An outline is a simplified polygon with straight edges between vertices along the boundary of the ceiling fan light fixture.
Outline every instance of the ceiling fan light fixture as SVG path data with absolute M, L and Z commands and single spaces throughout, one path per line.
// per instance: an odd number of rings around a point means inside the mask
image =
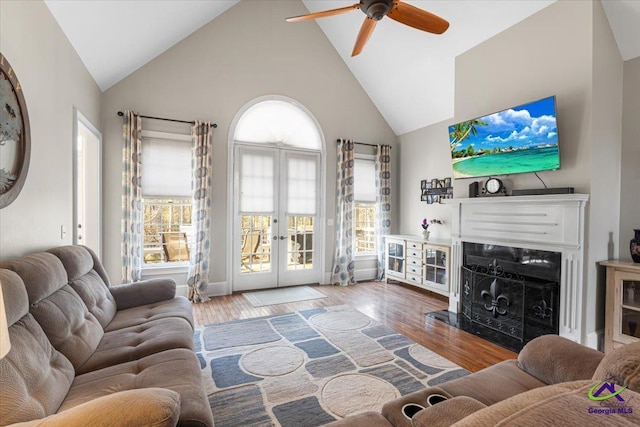
M 360 4 L 360 8 L 368 17 L 377 21 L 381 20 L 386 15 L 393 5 L 393 0 L 361 0 Z

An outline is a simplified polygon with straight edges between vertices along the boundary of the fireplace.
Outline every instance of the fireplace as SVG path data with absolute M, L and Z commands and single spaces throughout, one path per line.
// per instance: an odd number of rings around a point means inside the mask
M 487 197 L 450 199 L 443 202 L 452 205 L 451 285 L 449 299 L 449 313 L 459 314 L 460 322 L 478 333 L 517 343 L 525 343 L 537 335 L 553 333 L 597 349 L 598 337 L 585 335 L 583 286 L 585 250 L 584 240 L 585 210 L 589 195 L 579 194 L 557 195 Z
M 558 334 L 559 302 L 559 286 L 561 274 L 561 254 L 556 252 L 474 243 L 463 243 L 463 255 L 461 301 L 462 315 L 468 328 L 492 341 L 497 341 L 502 344 L 511 341 L 510 348 L 518 348 L 535 337 L 546 334 Z

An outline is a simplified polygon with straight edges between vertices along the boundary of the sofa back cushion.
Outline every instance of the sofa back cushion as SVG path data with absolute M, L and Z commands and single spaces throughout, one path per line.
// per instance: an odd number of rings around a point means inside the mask
M 115 301 L 109 289 L 109 282 L 105 271 L 100 261 L 92 250 L 83 246 L 63 246 L 47 251 L 58 257 L 64 266 L 68 277 L 69 283 L 86 305 L 88 310 L 97 318 L 103 328 L 107 326 L 114 317 L 117 309 Z
M 634 391 L 640 393 L 640 342 L 635 342 L 616 349 L 606 354 L 597 368 L 593 376 L 593 380 L 606 381 L 610 381 Z
M 9 352 L 0 362 L 0 425 L 16 423 L 46 417 L 56 412 L 67 394 L 74 377 L 74 368 L 66 357 L 53 348 L 41 327 L 29 312 L 28 298 L 23 282 L 17 274 L 11 271 L 0 269 L 0 282 L 5 303 L 11 348 Z
M 90 313 L 81 298 L 68 283 L 67 274 L 60 260 L 52 254 L 43 252 L 29 255 L 0 264 L 0 268 L 7 268 L 17 273 L 24 283 L 30 306 L 29 311 L 40 325 L 53 346 L 70 360 L 75 369 L 81 366 L 94 352 L 104 333 L 102 326 L 94 315 Z

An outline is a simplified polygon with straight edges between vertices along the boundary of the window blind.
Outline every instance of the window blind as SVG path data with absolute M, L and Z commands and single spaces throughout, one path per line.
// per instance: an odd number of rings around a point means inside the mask
M 375 174 L 375 162 L 372 160 L 355 158 L 354 161 L 354 200 L 360 202 L 376 202 Z
M 190 142 L 153 138 L 143 138 L 142 145 L 141 171 L 142 177 L 142 197 L 167 198 L 188 198 L 192 197 L 191 182 L 191 146 Z
M 239 208 L 241 212 L 250 213 L 270 213 L 274 211 L 274 156 L 270 153 L 261 154 L 253 152 L 251 153 L 242 153 L 240 163 L 240 187 Z
M 288 215 L 316 215 L 317 186 L 316 184 L 317 170 L 317 162 L 316 158 L 302 157 L 291 155 L 287 157 L 287 206 L 286 210 Z

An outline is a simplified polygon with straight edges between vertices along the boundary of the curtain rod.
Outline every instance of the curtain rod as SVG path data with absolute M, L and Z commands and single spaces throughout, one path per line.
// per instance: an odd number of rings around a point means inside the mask
M 379 145 L 375 144 L 366 143 L 354 141 L 352 142 L 355 144 L 369 146 L 373 147 L 377 147 Z M 341 141 L 341 139 L 337 139 L 336 141 L 337 143 Z M 393 149 L 391 148 L 393 147 L 389 146 L 390 149 Z
M 157 117 L 141 115 L 138 115 L 139 117 L 149 119 L 160 120 L 174 122 L 190 124 L 195 124 L 195 121 L 188 121 L 176 119 L 172 119 Z M 117 111 L 117 115 L 121 117 L 125 114 L 121 111 Z M 214 123 L 211 125 L 213 128 L 217 128 L 217 124 Z

